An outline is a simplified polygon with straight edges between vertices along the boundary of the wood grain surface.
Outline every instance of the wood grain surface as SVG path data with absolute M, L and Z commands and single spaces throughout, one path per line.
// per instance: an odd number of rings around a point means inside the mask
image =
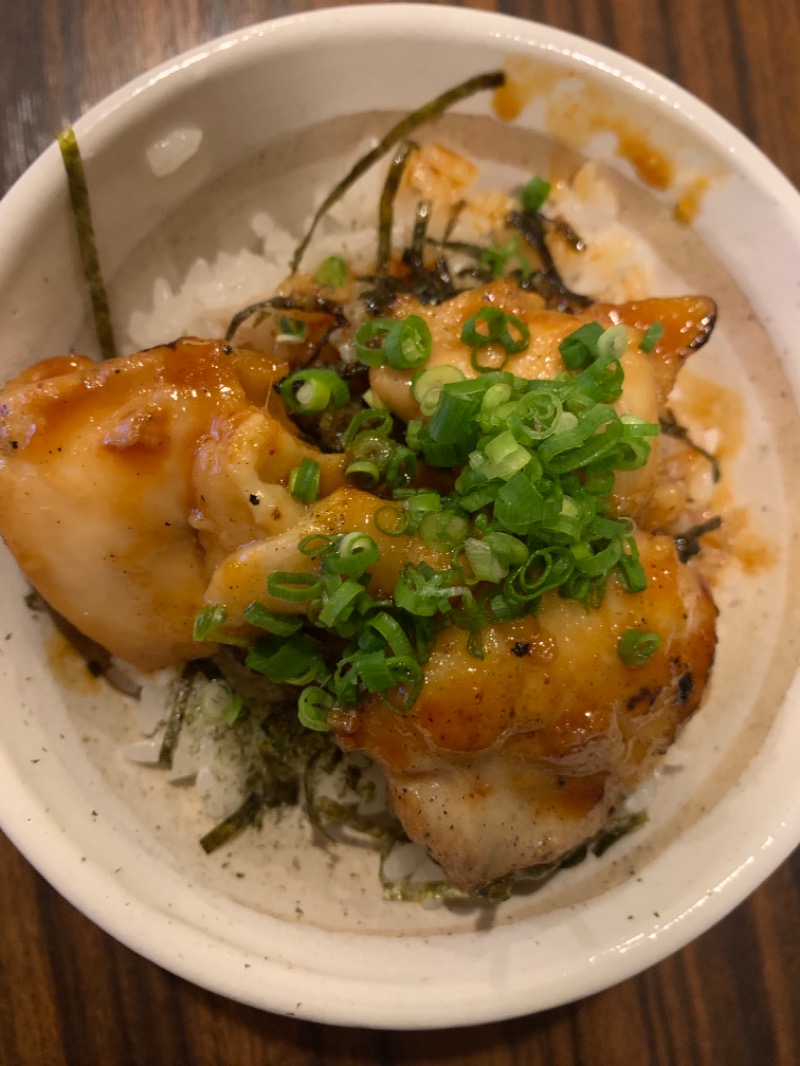
M 519 1066 L 542 1063 L 557 1066 L 734 1066 L 748 1064 L 787 1066 L 800 1063 L 800 855 L 789 859 L 745 904 L 691 946 L 633 980 L 576 1004 L 509 1022 L 449 1032 L 417 1033 L 371 1032 L 300 1022 L 252 1010 L 199 989 L 143 960 L 105 935 L 54 892 L 4 838 L 0 842 L 0 1066 L 117 1066 L 274 1064 L 278 1066 L 405 1064 L 409 1066 Z M 4 191 L 68 121 L 143 70 L 184 49 L 250 22 L 329 5 L 279 0 L 0 0 L 0 186 Z M 537 0 L 501 3 L 477 0 L 465 6 L 498 9 L 585 35 L 648 64 L 698 95 L 754 140 L 796 185 L 800 178 L 800 0 Z

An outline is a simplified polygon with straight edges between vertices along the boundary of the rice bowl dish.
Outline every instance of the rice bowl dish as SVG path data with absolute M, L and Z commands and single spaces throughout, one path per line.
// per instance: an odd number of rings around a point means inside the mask
M 426 1010 L 406 986 L 402 1009 L 390 1013 L 356 992 L 369 942 L 381 944 L 394 983 L 413 982 L 423 957 L 451 970 L 448 957 L 474 951 L 475 971 L 469 1021 L 529 1010 L 531 974 L 518 979 L 513 938 L 528 930 L 550 960 L 566 951 L 564 969 L 579 992 L 598 986 L 579 929 L 602 911 L 615 977 L 637 965 L 627 914 L 641 914 L 643 938 L 674 947 L 705 915 L 665 873 L 677 855 L 708 831 L 709 811 L 722 813 L 737 798 L 761 756 L 791 724 L 775 716 L 794 669 L 794 650 L 777 640 L 796 608 L 790 593 L 795 502 L 784 475 L 796 445 L 796 419 L 784 376 L 795 372 L 782 356 L 781 337 L 757 292 L 715 242 L 715 209 L 737 191 L 738 176 L 723 181 L 714 146 L 694 144 L 691 168 L 713 172 L 710 192 L 698 207 L 696 232 L 673 219 L 677 199 L 687 215 L 686 189 L 655 192 L 616 168 L 620 153 L 610 152 L 599 170 L 586 143 L 557 147 L 534 99 L 519 125 L 498 124 L 487 101 L 441 119 L 434 140 L 478 161 L 487 190 L 519 188 L 535 172 L 553 178 L 561 212 L 596 251 L 589 264 L 564 263 L 570 287 L 580 291 L 581 269 L 588 289 L 614 301 L 692 292 L 712 295 L 721 310 L 713 340 L 693 358 L 685 385 L 671 403 L 701 430 L 706 451 L 722 450 L 733 524 L 738 530 L 733 561 L 715 577 L 720 614 L 717 659 L 708 703 L 680 736 L 657 780 L 635 799 L 651 813 L 648 825 L 615 844 L 613 851 L 563 872 L 539 891 L 514 897 L 493 914 L 491 932 L 479 933 L 480 912 L 384 902 L 375 890 L 376 855 L 367 848 L 313 845 L 303 821 L 286 812 L 275 831 L 247 834 L 210 863 L 196 847 L 208 824 L 192 794 L 125 758 L 140 736 L 131 699 L 88 681 L 52 635 L 44 618 L 19 611 L 25 584 L 10 566 L 8 579 L 18 591 L 6 628 L 25 642 L 4 681 L 31 710 L 11 750 L 27 751 L 26 731 L 70 779 L 76 770 L 98 816 L 70 824 L 67 837 L 92 858 L 106 900 L 122 894 L 152 912 L 161 908 L 143 888 L 141 863 L 122 858 L 130 846 L 158 870 L 158 897 L 167 883 L 179 939 L 200 928 L 205 948 L 191 957 L 190 976 L 204 984 L 208 946 L 222 938 L 274 970 L 274 950 L 245 949 L 251 938 L 267 937 L 284 959 L 299 951 L 306 967 L 321 944 L 337 945 L 336 969 L 348 975 L 346 1000 L 301 1005 L 251 984 L 214 978 L 227 993 L 278 1010 L 369 1024 L 420 1025 L 464 1022 L 456 981 Z M 383 128 L 417 100 L 387 100 L 384 112 L 366 113 L 343 101 L 340 113 L 296 133 L 279 129 L 260 139 L 254 159 L 240 158 L 210 181 L 208 144 L 214 135 L 182 102 L 166 127 L 148 131 L 138 145 L 177 142 L 184 159 L 142 156 L 152 175 L 152 199 L 141 208 L 152 224 L 147 240 L 119 239 L 119 223 L 105 208 L 101 167 L 121 164 L 117 151 L 103 156 L 77 125 L 90 177 L 97 159 L 96 227 L 100 245 L 110 233 L 108 277 L 118 335 L 128 332 L 131 352 L 187 332 L 214 336 L 234 312 L 275 289 L 313 202 Z M 355 260 L 365 245 L 364 227 L 352 224 L 377 197 L 373 185 L 340 205 L 319 245 L 317 262 L 342 251 Z M 65 328 L 73 351 L 92 351 L 91 332 L 72 313 L 58 322 L 61 338 L 31 329 L 16 345 L 18 358 L 6 378 L 37 357 L 63 349 Z M 272 39 L 291 50 L 291 22 L 281 29 L 241 37 L 238 70 L 248 72 L 247 54 Z M 710 891 L 742 863 L 731 855 L 745 843 L 720 840 L 711 864 L 728 870 Z M 49 782 L 36 777 L 37 806 L 53 809 L 64 783 L 56 773 Z M 482 62 L 467 54 L 449 84 L 487 68 L 483 46 L 471 41 Z M 72 862 L 56 850 L 44 862 L 55 883 Z M 479 970 L 502 958 L 502 973 L 490 994 Z M 154 951 L 146 932 L 140 950 L 174 967 L 173 948 Z M 563 992 L 539 989 L 533 1006 L 550 1005 Z M 38 678 L 34 695 L 19 679 L 32 673 Z M 346 13 L 326 16 L 352 33 Z M 774 609 L 782 585 L 788 598 L 781 613 Z M 328 989 L 329 976 L 318 973 L 311 980 Z M 71 893 L 89 906 L 77 881 Z M 61 237 L 70 248 L 67 212 Z M 100 904 L 97 919 L 115 926 Z M 429 96 L 447 87 L 438 76 Z M 82 286 L 75 269 L 73 303 Z M 779 817 L 788 838 L 791 817 Z M 203 128 L 201 140 L 184 132 Z M 738 618 L 752 619 L 746 634 Z M 576 965 L 586 980 L 575 985 Z

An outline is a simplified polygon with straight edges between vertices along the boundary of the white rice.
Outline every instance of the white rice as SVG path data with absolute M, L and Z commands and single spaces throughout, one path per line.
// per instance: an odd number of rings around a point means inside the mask
M 148 348 L 182 336 L 222 337 L 234 313 L 273 294 L 289 273 L 291 257 L 302 234 L 288 232 L 266 209 L 255 214 L 248 224 L 259 250 L 242 249 L 234 254 L 222 252 L 212 260 L 195 259 L 180 285 L 173 288 L 164 276 L 154 279 L 151 307 L 132 313 L 127 328 L 132 350 Z M 572 182 L 553 189 L 551 210 L 562 215 L 586 241 L 586 250 L 576 255 L 554 243 L 554 257 L 568 287 L 613 302 L 641 298 L 651 292 L 657 256 L 642 238 L 620 222 L 617 195 L 592 162 L 580 168 Z M 308 252 L 303 266 L 312 269 L 330 255 L 340 255 L 358 270 L 367 270 L 376 248 L 377 208 L 382 176 L 377 171 L 363 177 L 326 215 Z M 466 212 L 453 237 L 463 240 L 473 239 L 485 230 L 480 219 Z M 408 240 L 409 221 L 396 223 L 394 236 L 395 248 Z M 316 204 L 323 202 L 324 190 L 317 192 Z

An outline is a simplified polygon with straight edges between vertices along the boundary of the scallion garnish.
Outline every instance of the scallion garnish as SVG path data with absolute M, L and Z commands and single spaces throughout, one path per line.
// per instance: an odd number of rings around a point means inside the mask
M 666 328 L 660 323 L 657 322 L 650 325 L 643 335 L 639 345 L 640 350 L 646 353 L 652 352 L 664 334 Z
M 430 356 L 432 348 L 432 338 L 427 322 L 418 315 L 411 315 L 395 323 L 386 336 L 383 346 L 384 357 L 389 366 L 396 370 L 416 369 L 426 362 Z
M 549 197 L 551 190 L 551 183 L 544 179 L 538 176 L 534 176 L 522 189 L 520 195 L 520 201 L 525 211 L 532 213 L 538 212 Z
M 467 630 L 471 654 L 483 656 L 483 626 L 537 611 L 544 595 L 555 591 L 590 608 L 600 604 L 612 576 L 630 594 L 648 586 L 630 521 L 608 517 L 608 498 L 617 471 L 635 469 L 646 463 L 656 426 L 614 409 L 625 376 L 620 362 L 628 347 L 627 328 L 589 323 L 574 331 L 560 346 L 566 370 L 553 380 L 531 380 L 491 368 L 470 379 L 452 366 L 439 366 L 417 372 L 410 387 L 425 420 L 408 423 L 404 442 L 388 409 L 367 407 L 354 415 L 343 435 L 346 476 L 388 499 L 374 514 L 375 534 L 415 537 L 443 562 L 439 569 L 424 562 L 404 564 L 389 598 L 377 601 L 370 592 L 372 569 L 381 563 L 377 539 L 362 531 L 309 535 L 298 544 L 314 572 L 275 572 L 268 577 L 267 592 L 297 615 L 291 622 L 257 604 L 249 606 L 245 618 L 267 634 L 249 642 L 248 663 L 275 681 L 305 687 L 298 712 L 309 729 L 325 729 L 331 709 L 352 707 L 371 695 L 402 711 L 413 705 L 422 683 L 421 665 L 440 627 L 451 624 Z M 428 356 L 429 331 L 422 317 L 370 319 L 357 331 L 356 344 L 361 362 L 400 366 Z M 511 355 L 528 345 L 527 325 L 489 304 L 465 323 L 461 339 L 477 352 L 492 344 Z M 280 386 L 291 405 L 332 402 L 316 392 L 315 382 L 347 388 L 331 370 L 296 373 Z M 633 631 L 620 640 L 620 658 L 632 665 L 646 661 L 658 647 L 656 635 Z M 418 462 L 448 470 L 450 491 L 411 487 Z M 307 459 L 293 473 L 289 488 L 303 500 L 302 470 L 315 479 L 319 465 Z M 224 635 L 224 616 L 209 608 L 197 632 Z M 334 635 L 339 658 L 331 662 L 310 633 Z
M 368 320 L 359 327 L 355 335 L 356 354 L 364 365 L 373 367 L 385 364 L 397 370 L 416 369 L 428 361 L 432 347 L 432 338 L 426 321 L 418 315 L 410 315 L 403 319 L 377 318 Z
M 656 652 L 661 644 L 661 639 L 658 634 L 651 632 L 644 632 L 640 630 L 630 629 L 619 637 L 617 645 L 618 656 L 625 665 L 632 667 L 644 666 Z
M 348 268 L 344 259 L 336 254 L 326 258 L 318 267 L 314 275 L 314 280 L 319 286 L 336 288 L 342 286 L 346 283 L 348 275 Z
M 290 472 L 288 487 L 291 495 L 301 502 L 308 504 L 315 502 L 319 495 L 320 473 L 320 464 L 316 461 L 303 457 L 299 465 Z
M 335 371 L 320 369 L 307 369 L 296 372 L 283 380 L 279 388 L 280 395 L 290 410 L 296 413 L 309 414 L 319 413 L 328 409 L 342 407 L 350 401 L 350 393 L 347 385 Z
M 585 368 L 597 358 L 597 343 L 603 332 L 603 328 L 598 322 L 591 322 L 585 324 L 566 337 L 559 345 L 559 351 L 565 366 L 569 370 L 580 370 Z
M 509 312 L 505 312 L 494 306 L 488 305 L 466 320 L 461 331 L 461 341 L 473 350 L 482 348 L 491 344 L 500 344 L 507 355 L 520 353 L 528 347 L 530 337 L 527 325 L 517 316 Z
M 227 612 L 223 604 L 208 604 L 202 608 L 195 617 L 193 629 L 193 640 L 203 642 L 210 642 L 240 646 L 247 646 L 248 640 L 241 636 L 226 633 L 223 627 L 227 617 Z
M 307 336 L 308 330 L 308 324 L 302 320 L 286 316 L 279 316 L 279 331 L 276 337 L 276 342 L 290 344 L 299 344 L 304 342 Z

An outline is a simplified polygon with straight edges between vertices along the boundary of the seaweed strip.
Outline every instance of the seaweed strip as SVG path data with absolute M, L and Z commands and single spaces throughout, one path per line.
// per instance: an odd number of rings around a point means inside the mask
M 602 856 L 612 845 L 632 831 L 649 821 L 646 809 L 634 812 L 615 816 L 600 830 L 591 845 L 591 852 L 598 857 Z
M 388 269 L 391 257 L 391 244 L 395 199 L 412 150 L 416 147 L 413 142 L 407 141 L 398 146 L 386 177 L 379 204 L 378 251 L 376 269 L 377 274 L 384 274 Z
M 382 139 L 376 146 L 355 163 L 349 172 L 330 192 L 316 212 L 305 235 L 296 249 L 291 261 L 291 272 L 297 271 L 320 220 L 354 183 L 399 142 L 405 139 L 418 126 L 439 116 L 451 106 L 479 92 L 500 87 L 505 83 L 506 75 L 501 71 L 494 71 L 472 77 L 423 105 L 400 120 Z
M 426 241 L 431 212 L 431 203 L 427 200 L 422 200 L 417 205 L 411 243 L 408 253 L 412 267 L 421 268 L 423 264 L 423 248 Z
M 88 286 L 96 333 L 102 356 L 105 360 L 115 357 L 117 353 L 111 318 L 109 301 L 101 270 L 84 168 L 78 144 L 72 126 L 59 133 L 58 143 L 67 177 L 69 195 L 85 280 Z
M 715 516 L 702 523 L 696 525 L 683 532 L 673 535 L 673 539 L 679 559 L 683 563 L 701 552 L 700 538 L 707 533 L 720 528 L 722 521 L 721 516 Z
M 55 627 L 65 638 L 84 661 L 88 671 L 94 677 L 102 677 L 114 688 L 122 694 L 137 700 L 141 697 L 142 686 L 126 673 L 125 669 L 117 663 L 109 651 L 103 646 L 83 633 L 46 601 L 36 590 L 32 590 L 25 598 L 26 605 L 32 612 L 46 612 L 51 618 Z
M 332 316 L 335 320 L 335 328 L 347 325 L 347 319 L 340 307 L 318 296 L 309 297 L 303 296 L 278 296 L 259 301 L 241 310 L 233 317 L 226 330 L 225 341 L 230 343 L 240 327 L 250 318 L 262 312 L 272 310 L 283 310 L 307 312 L 321 312 Z
M 719 460 L 715 455 L 696 443 L 689 435 L 687 429 L 678 422 L 671 409 L 667 409 L 664 415 L 658 419 L 661 432 L 668 436 L 681 441 L 689 448 L 706 459 L 711 465 L 712 482 L 716 483 L 720 480 L 721 472 Z
M 204 851 L 209 854 L 229 842 L 242 831 L 255 823 L 264 806 L 261 796 L 253 791 L 245 800 L 238 809 L 218 824 L 200 839 L 200 843 Z
M 542 264 L 542 270 L 533 271 L 528 281 L 522 284 L 523 288 L 532 290 L 540 294 L 546 301 L 548 308 L 569 313 L 575 313 L 591 305 L 595 300 L 591 297 L 576 293 L 567 288 L 558 272 L 545 238 L 546 219 L 540 213 L 513 211 L 508 217 L 508 224 L 518 231 L 529 245 L 537 252 Z
M 186 710 L 193 685 L 191 675 L 185 671 L 181 677 L 179 687 L 167 723 L 158 758 L 158 766 L 168 770 L 172 768 L 174 756 L 183 724 Z

